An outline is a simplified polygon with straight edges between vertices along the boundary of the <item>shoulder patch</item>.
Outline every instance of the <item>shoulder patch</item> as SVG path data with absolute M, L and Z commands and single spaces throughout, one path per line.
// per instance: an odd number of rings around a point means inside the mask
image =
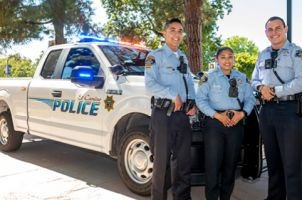
M 200 86 L 204 83 L 208 81 L 208 74 L 203 72 L 202 72 L 198 74 L 199 80 L 198 85 Z
M 297 50 L 295 56 L 301 58 L 302 60 L 302 50 L 300 49 L 301 50 Z
M 145 61 L 145 68 L 151 68 L 152 66 L 155 62 L 155 57 L 151 55 L 147 57 Z

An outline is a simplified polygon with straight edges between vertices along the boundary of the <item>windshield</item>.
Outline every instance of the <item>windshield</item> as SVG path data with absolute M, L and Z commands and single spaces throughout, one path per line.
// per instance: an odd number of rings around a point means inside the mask
M 144 74 L 145 59 L 149 51 L 145 49 L 141 49 L 133 47 L 119 46 L 113 46 L 109 45 L 107 46 L 99 46 L 99 47 L 103 52 L 111 64 L 112 66 L 117 65 L 121 65 L 126 69 L 124 69 L 127 74 L 141 75 L 145 75 Z

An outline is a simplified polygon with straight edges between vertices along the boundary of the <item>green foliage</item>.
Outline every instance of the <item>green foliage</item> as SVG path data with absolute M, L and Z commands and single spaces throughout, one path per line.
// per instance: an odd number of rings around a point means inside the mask
M 31 60 L 27 58 L 23 58 L 18 54 L 14 54 L 16 55 L 11 55 L 7 58 L 0 59 L 0 77 L 6 77 L 5 73 L 4 72 L 4 68 L 6 64 L 10 64 L 12 66 L 11 71 L 11 77 L 32 77 L 34 74 L 36 66 L 37 65 L 33 64 Z
M 251 79 L 252 73 L 255 66 L 255 64 L 257 60 L 257 55 L 251 55 L 247 52 L 240 52 L 242 53 L 237 53 L 235 57 L 235 61 L 234 68 L 246 74 L 249 79 Z
M 204 40 L 205 41 L 212 41 L 210 42 L 204 42 L 202 43 L 203 55 L 203 70 L 206 71 L 208 70 L 208 66 L 209 64 L 214 62 L 214 56 L 217 50 L 221 45 L 221 38 L 219 37 L 213 37 L 212 34 L 208 34 L 210 35 L 205 35 Z
M 103 31 L 106 36 L 117 37 L 130 42 L 142 42 L 152 49 L 157 48 L 164 40 L 161 36 L 161 32 L 163 29 L 164 22 L 168 19 L 175 17 L 179 18 L 184 22 L 184 0 L 152 0 L 148 1 L 142 0 L 101 0 L 108 16 L 109 20 L 105 25 Z M 202 18 L 202 48 L 204 53 L 203 55 L 204 67 L 208 64 L 217 49 L 221 43 L 220 37 L 216 36 L 217 27 L 216 22 L 219 18 L 223 18 L 224 14 L 230 12 L 232 7 L 230 0 L 217 0 L 215 1 L 205 0 L 203 5 L 202 12 L 203 10 L 202 16 L 195 16 Z M 181 48 L 186 47 L 183 44 Z M 190 21 L 190 18 L 185 20 Z
M 249 79 L 250 79 L 258 57 L 259 49 L 255 44 L 253 41 L 249 40 L 244 37 L 234 36 L 229 38 L 224 42 L 223 46 L 227 46 L 233 49 L 235 54 L 235 61 L 234 68 L 235 68 L 244 73 L 247 75 Z
M 244 37 L 234 36 L 230 38 L 229 38 L 225 41 L 223 45 L 226 46 L 227 46 L 233 49 L 235 53 L 246 52 L 247 52 L 251 55 L 256 55 L 259 53 L 259 49 L 255 44 L 253 41 L 251 41 Z
M 0 44 L 4 49 L 15 44 L 25 44 L 34 39 L 43 39 L 43 36 L 47 35 L 53 37 L 56 41 L 61 43 L 65 41 L 64 37 L 79 32 L 84 25 L 89 25 L 91 16 L 93 13 L 91 6 L 92 0 L 66 0 L 62 1 L 54 0 L 38 0 L 40 1 L 32 0 L 4 0 L 0 2 Z

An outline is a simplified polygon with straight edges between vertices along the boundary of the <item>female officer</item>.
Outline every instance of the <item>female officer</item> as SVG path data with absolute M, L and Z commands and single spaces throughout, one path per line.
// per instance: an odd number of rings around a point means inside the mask
M 197 92 L 196 101 L 198 107 L 206 116 L 206 129 L 204 137 L 205 149 L 205 177 L 206 181 L 205 194 L 207 200 L 229 200 L 234 187 L 236 165 L 239 156 L 241 143 L 243 138 L 244 131 L 243 126 L 243 120 L 252 110 L 256 101 L 253 95 L 252 89 L 247 79 L 246 75 L 236 70 L 232 69 L 234 62 L 234 53 L 232 49 L 228 47 L 222 47 L 217 52 L 215 57 L 218 67 L 213 71 L 208 74 L 208 79 L 200 85 Z

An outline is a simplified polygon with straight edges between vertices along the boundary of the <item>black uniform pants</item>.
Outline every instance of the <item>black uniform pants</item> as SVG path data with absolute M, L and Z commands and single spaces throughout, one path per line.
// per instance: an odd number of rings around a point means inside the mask
M 286 198 L 289 200 L 302 200 L 301 175 L 301 162 L 302 140 L 302 118 L 296 114 L 297 106 L 297 101 L 286 101 L 288 102 L 270 103 L 264 104 L 260 112 L 260 131 L 263 138 L 265 153 L 267 162 L 269 179 L 268 196 L 268 200 L 285 200 Z
M 154 161 L 151 192 L 151 199 L 156 200 L 163 200 L 167 199 L 167 191 L 170 186 L 171 181 L 172 183 L 172 194 L 174 200 L 186 200 L 191 199 L 190 192 L 190 174 L 191 166 L 190 151 L 192 134 L 188 116 L 182 112 L 173 112 L 169 118 L 166 114 L 166 110 L 162 110 L 155 107 L 152 111 L 150 128 L 151 130 L 151 150 L 154 156 Z
M 205 177 L 206 181 L 205 194 L 207 200 L 218 200 L 219 197 L 222 200 L 229 200 L 231 196 L 234 187 L 236 167 L 240 153 L 240 150 L 244 132 L 242 122 L 239 122 L 236 126 L 232 127 L 225 127 L 222 123 L 215 119 L 207 118 L 206 121 L 206 130 L 204 135 L 205 155 Z

